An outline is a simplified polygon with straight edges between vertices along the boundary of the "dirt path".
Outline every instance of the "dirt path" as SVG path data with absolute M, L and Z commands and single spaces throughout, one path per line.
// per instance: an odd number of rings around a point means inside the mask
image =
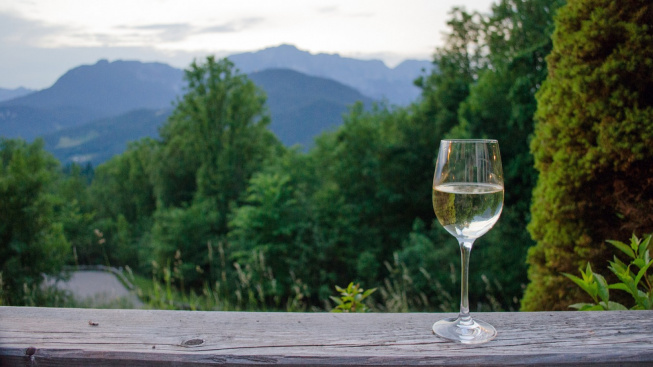
M 142 308 L 143 304 L 134 293 L 130 292 L 117 278 L 116 275 L 109 272 L 89 270 L 72 271 L 70 280 L 66 281 L 60 281 L 57 285 L 59 289 L 70 291 L 78 302 L 84 307 L 105 307 Z

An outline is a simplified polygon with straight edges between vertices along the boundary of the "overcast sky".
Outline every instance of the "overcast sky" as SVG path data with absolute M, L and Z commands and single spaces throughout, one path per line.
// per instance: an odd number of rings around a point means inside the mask
M 221 57 L 235 53 L 258 50 L 283 44 L 291 44 L 311 53 L 327 53 L 364 59 L 382 59 L 390 68 L 406 59 L 430 59 L 437 46 L 441 46 L 449 12 L 455 6 L 488 13 L 494 0 L 194 0 L 0 0 L 0 88 L 26 87 L 33 89 L 47 88 L 69 69 L 84 64 L 92 64 L 101 59 L 115 60 L 120 59 L 164 62 L 179 68 L 186 68 L 194 58 L 204 58 L 208 53 Z

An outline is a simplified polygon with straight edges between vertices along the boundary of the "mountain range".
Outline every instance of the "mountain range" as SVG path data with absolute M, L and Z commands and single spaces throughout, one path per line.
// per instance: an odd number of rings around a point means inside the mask
M 228 56 L 243 73 L 249 73 L 272 68 L 288 68 L 309 75 L 332 79 L 357 90 L 363 94 L 377 100 L 386 100 L 392 104 L 401 105 L 407 105 L 415 100 L 420 94 L 420 90 L 412 83 L 421 73 L 430 73 L 433 67 L 431 62 L 423 60 L 407 60 L 392 68 L 388 68 L 381 60 L 362 60 L 342 57 L 336 54 L 313 54 L 298 49 L 291 45 L 282 45 L 253 52 L 244 53 Z
M 0 136 L 30 140 L 43 136 L 48 150 L 64 163 L 71 162 L 99 164 L 125 149 L 128 142 L 145 137 L 157 138 L 159 126 L 163 124 L 172 110 L 174 103 L 183 92 L 183 71 L 161 63 L 145 63 L 137 61 L 113 61 L 101 60 L 93 65 L 83 65 L 69 70 L 50 87 L 39 91 L 0 91 L 18 95 L 0 102 Z M 415 88 L 411 82 L 425 70 L 427 62 L 407 62 L 391 70 L 379 61 L 367 61 L 344 58 L 337 55 L 311 55 L 292 46 L 283 45 L 257 52 L 230 56 L 236 67 L 267 93 L 267 104 L 272 120 L 270 128 L 285 145 L 301 144 L 306 150 L 312 143 L 314 137 L 341 124 L 342 116 L 353 103 L 360 101 L 369 106 L 373 101 L 383 99 L 393 104 L 388 95 L 396 92 L 392 85 L 403 85 L 405 89 Z M 385 86 L 376 90 L 371 97 L 359 91 L 368 90 L 374 85 Z M 348 80 L 347 85 L 338 80 Z

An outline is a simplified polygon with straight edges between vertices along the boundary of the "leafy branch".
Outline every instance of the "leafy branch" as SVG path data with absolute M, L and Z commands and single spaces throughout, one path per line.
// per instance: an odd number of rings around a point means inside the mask
M 376 290 L 376 288 L 365 290 L 358 285 L 351 282 L 346 289 L 336 285 L 335 288 L 340 293 L 340 297 L 331 296 L 330 298 L 338 305 L 331 312 L 368 312 L 369 308 L 362 302 Z
M 653 265 L 653 260 L 651 259 L 649 247 L 651 240 L 650 234 L 640 239 L 633 235 L 630 244 L 612 240 L 607 241 L 625 254 L 631 259 L 629 264 L 625 264 L 615 256 L 608 269 L 617 276 L 620 282 L 613 284 L 608 284 L 603 276 L 593 271 L 589 262 L 584 270 L 580 269 L 581 277 L 566 273 L 562 273 L 592 297 L 595 303 L 579 303 L 568 306 L 582 311 L 597 310 L 627 310 L 628 308 L 622 304 L 610 300 L 610 290 L 618 290 L 625 291 L 633 297 L 635 304 L 631 309 L 638 310 L 646 310 L 653 309 L 653 275 L 649 275 L 648 271 Z

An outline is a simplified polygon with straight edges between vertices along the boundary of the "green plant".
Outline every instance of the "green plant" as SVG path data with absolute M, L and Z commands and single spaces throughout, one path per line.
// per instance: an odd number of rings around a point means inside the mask
M 653 203 L 653 166 L 651 162 L 653 158 L 653 101 L 650 97 L 653 68 L 649 55 L 653 52 L 653 36 L 650 30 L 650 15 L 653 8 L 650 1 L 577 0 L 568 2 L 557 12 L 552 52 L 547 56 L 548 76 L 537 93 L 537 110 L 531 144 L 535 167 L 539 174 L 531 203 L 531 219 L 528 229 L 536 244 L 528 250 L 528 283 L 522 302 L 522 311 L 563 310 L 570 304 L 584 301 L 582 289 L 574 288 L 561 293 L 568 281 L 561 273 L 572 273 L 583 263 L 604 264 L 620 251 L 605 243 L 603 239 L 626 238 L 632 233 L 649 233 L 653 228 L 653 217 L 650 210 Z
M 641 310 L 646 309 L 653 309 L 653 274 L 649 276 L 648 271 L 653 264 L 650 254 L 649 246 L 651 241 L 651 234 L 640 239 L 633 235 L 629 245 L 619 241 L 610 240 L 606 241 L 624 253 L 631 259 L 629 264 L 627 265 L 615 256 L 608 268 L 616 275 L 620 282 L 609 285 L 603 276 L 593 271 L 589 262 L 584 271 L 580 269 L 582 278 L 566 273 L 562 273 L 593 298 L 594 303 L 578 303 L 568 306 L 581 310 L 624 310 L 629 309 L 621 303 L 610 301 L 610 290 L 623 290 L 633 297 L 635 304 L 631 309 Z
M 330 312 L 368 312 L 369 308 L 362 302 L 376 290 L 376 288 L 365 290 L 358 285 L 351 282 L 346 289 L 340 287 L 336 285 L 335 288 L 340 293 L 340 297 L 331 296 L 330 298 L 338 305 Z

